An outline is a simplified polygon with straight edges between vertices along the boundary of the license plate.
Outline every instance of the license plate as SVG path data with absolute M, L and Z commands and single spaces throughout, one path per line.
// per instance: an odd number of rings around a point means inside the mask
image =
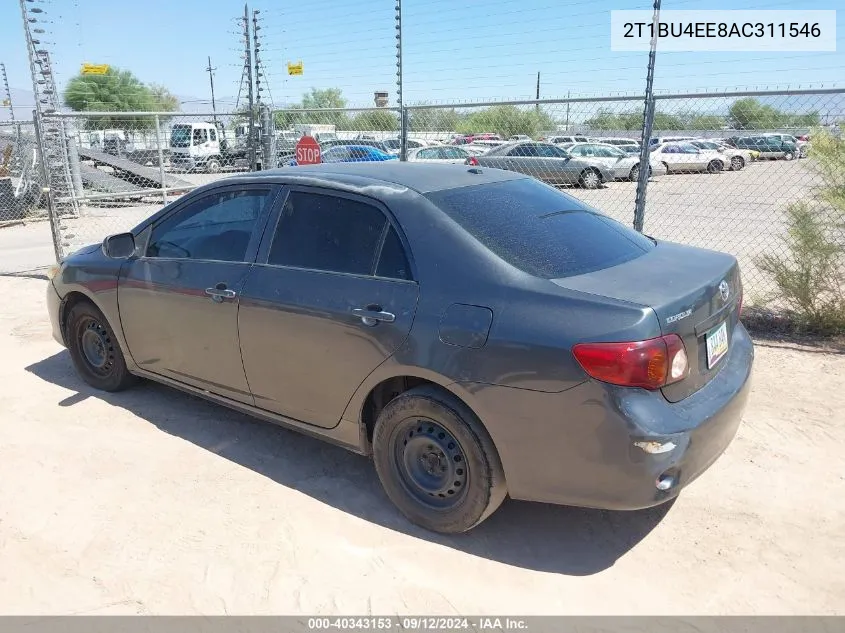
M 727 322 L 724 322 L 706 334 L 707 363 L 708 369 L 714 367 L 725 354 L 728 350 Z

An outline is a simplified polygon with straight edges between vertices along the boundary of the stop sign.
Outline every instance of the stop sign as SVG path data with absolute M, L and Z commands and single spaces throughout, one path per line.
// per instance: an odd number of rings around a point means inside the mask
M 320 146 L 314 138 L 306 135 L 300 138 L 296 145 L 295 152 L 296 164 L 301 165 L 317 164 L 321 163 L 321 153 Z

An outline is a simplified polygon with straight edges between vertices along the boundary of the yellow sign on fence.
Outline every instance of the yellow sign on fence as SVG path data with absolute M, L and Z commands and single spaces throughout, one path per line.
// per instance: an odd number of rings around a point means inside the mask
M 4 99 L 2 102 L 2 106 L 4 107 L 8 107 L 11 106 L 11 101 L 8 99 Z
M 295 63 L 288 62 L 287 67 L 289 75 L 303 75 L 303 61 L 299 61 Z
M 109 64 L 103 64 L 97 65 L 93 64 L 85 63 L 82 66 L 81 73 L 84 75 L 104 75 L 108 73 L 109 69 Z

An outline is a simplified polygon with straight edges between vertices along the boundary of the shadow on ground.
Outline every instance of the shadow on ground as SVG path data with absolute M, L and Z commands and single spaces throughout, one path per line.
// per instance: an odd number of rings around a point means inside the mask
M 644 538 L 663 519 L 672 503 L 648 510 L 633 512 L 610 512 L 507 500 L 493 516 L 477 528 L 463 535 L 446 536 L 430 533 L 411 524 L 395 510 L 383 492 L 370 460 L 329 444 L 249 417 L 167 387 L 147 382 L 122 393 L 107 393 L 92 389 L 75 374 L 68 353 L 63 351 L 25 368 L 31 373 L 46 381 L 77 392 L 59 402 L 59 406 L 70 407 L 90 397 L 97 398 L 129 411 L 169 434 L 176 436 L 340 510 L 384 527 L 485 558 L 528 569 L 578 576 L 594 574 L 607 568 Z

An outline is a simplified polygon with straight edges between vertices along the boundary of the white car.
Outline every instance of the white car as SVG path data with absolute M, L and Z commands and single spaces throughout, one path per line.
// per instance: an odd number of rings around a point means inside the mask
M 522 134 L 518 134 L 510 136 L 508 140 L 512 142 L 515 141 L 530 141 L 532 140 L 530 136 Z
M 587 158 L 603 165 L 613 176 L 617 180 L 623 179 L 636 180 L 639 174 L 639 156 L 628 154 L 614 145 L 599 143 L 573 143 L 562 147 L 569 155 L 581 158 Z M 658 161 L 651 161 L 651 175 L 661 175 L 666 173 L 666 167 Z
M 437 146 L 435 147 L 426 147 L 409 149 L 407 153 L 407 161 L 412 162 L 435 163 L 444 164 L 464 164 L 469 157 L 473 155 L 465 149 L 468 146 L 455 147 L 457 146 Z
M 588 138 L 584 136 L 580 135 L 557 135 L 542 139 L 539 140 L 554 144 L 575 143 L 582 143 L 589 142 Z
M 670 142 L 656 145 L 651 151 L 651 163 L 659 162 L 665 166 L 667 173 L 699 172 L 706 171 L 712 173 L 722 172 L 726 164 L 726 158 L 721 155 L 714 155 L 710 153 L 705 153 L 695 146 L 687 142 Z
M 750 152 L 731 147 L 716 141 L 705 139 L 688 141 L 704 153 L 708 153 L 718 157 L 723 157 L 726 159 L 725 164 L 725 169 L 732 171 L 738 171 L 751 161 L 751 157 Z
M 401 148 L 401 144 L 400 139 L 396 138 L 391 139 L 385 139 L 383 142 L 389 153 L 395 155 L 399 155 Z M 429 142 L 422 139 L 413 139 L 409 138 L 407 141 L 407 149 L 410 150 L 428 146 Z

